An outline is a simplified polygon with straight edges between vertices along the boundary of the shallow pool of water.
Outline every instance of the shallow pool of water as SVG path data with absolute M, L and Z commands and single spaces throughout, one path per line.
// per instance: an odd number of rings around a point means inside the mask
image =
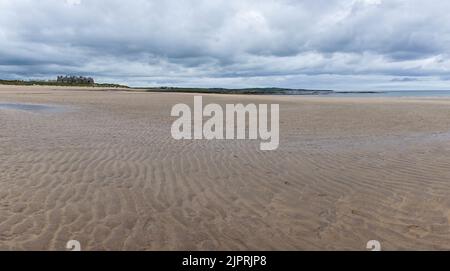
M 19 110 L 23 111 L 38 112 L 60 112 L 64 111 L 64 108 L 59 106 L 53 106 L 40 104 L 36 104 L 16 103 L 0 103 L 0 109 Z

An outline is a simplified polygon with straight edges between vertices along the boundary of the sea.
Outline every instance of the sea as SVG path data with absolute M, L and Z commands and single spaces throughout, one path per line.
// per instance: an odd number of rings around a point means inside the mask
M 338 91 L 330 93 L 319 94 L 319 96 L 336 97 L 450 97 L 450 90 L 396 90 L 394 91 L 384 91 L 362 92 Z

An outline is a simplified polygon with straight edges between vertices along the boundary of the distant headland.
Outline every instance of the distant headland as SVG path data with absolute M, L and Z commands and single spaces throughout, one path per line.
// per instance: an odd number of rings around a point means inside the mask
M 125 85 L 106 83 L 96 83 L 92 77 L 76 76 L 71 76 L 65 75 L 67 76 L 57 76 L 56 80 L 0 80 L 0 85 L 8 85 L 27 86 L 31 86 L 35 85 L 40 86 L 62 86 L 73 87 L 71 86 L 80 87 L 88 87 L 111 88 L 130 88 Z
M 314 95 L 327 94 L 336 93 L 332 90 L 322 90 L 300 89 L 278 88 L 273 87 L 269 88 L 244 88 L 240 89 L 218 88 L 189 88 L 167 87 L 159 87 L 155 88 L 141 88 L 148 92 L 173 92 L 194 93 L 217 94 L 231 94 L 264 95 Z
M 332 90 L 295 89 L 287 88 L 278 88 L 274 87 L 264 88 L 242 88 L 238 89 L 226 88 L 196 88 L 174 87 L 130 87 L 126 85 L 106 83 L 96 83 L 93 77 L 75 76 L 57 76 L 56 80 L 0 80 L 0 85 L 7 85 L 30 86 L 36 85 L 41 86 L 82 87 L 106 88 L 115 89 L 127 89 L 128 91 L 147 92 L 183 93 L 215 94 L 235 94 L 258 95 L 326 95 L 340 93 L 344 92 L 336 92 Z M 355 93 L 375 93 L 370 91 L 364 92 L 352 92 Z

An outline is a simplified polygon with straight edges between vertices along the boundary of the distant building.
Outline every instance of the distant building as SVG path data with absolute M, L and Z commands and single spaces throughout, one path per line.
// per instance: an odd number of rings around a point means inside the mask
M 94 79 L 90 77 L 76 76 L 58 76 L 57 79 L 57 83 L 68 84 L 82 84 L 91 85 L 95 84 Z

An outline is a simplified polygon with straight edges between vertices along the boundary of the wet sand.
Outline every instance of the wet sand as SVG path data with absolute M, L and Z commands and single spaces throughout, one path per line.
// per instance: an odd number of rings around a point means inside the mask
M 265 152 L 259 150 L 259 141 L 177 141 L 172 139 L 170 129 L 174 118 L 170 117 L 171 107 L 179 102 L 192 104 L 194 94 L 137 93 L 120 91 L 91 91 L 61 88 L 0 86 L 0 104 L 39 104 L 69 109 L 53 112 L 0 108 L 0 250 L 64 250 L 67 240 L 80 240 L 83 250 L 364 250 L 369 240 L 380 240 L 383 250 L 450 250 L 450 99 L 294 97 L 268 96 L 204 95 L 204 103 L 280 103 L 280 147 L 277 151 Z

